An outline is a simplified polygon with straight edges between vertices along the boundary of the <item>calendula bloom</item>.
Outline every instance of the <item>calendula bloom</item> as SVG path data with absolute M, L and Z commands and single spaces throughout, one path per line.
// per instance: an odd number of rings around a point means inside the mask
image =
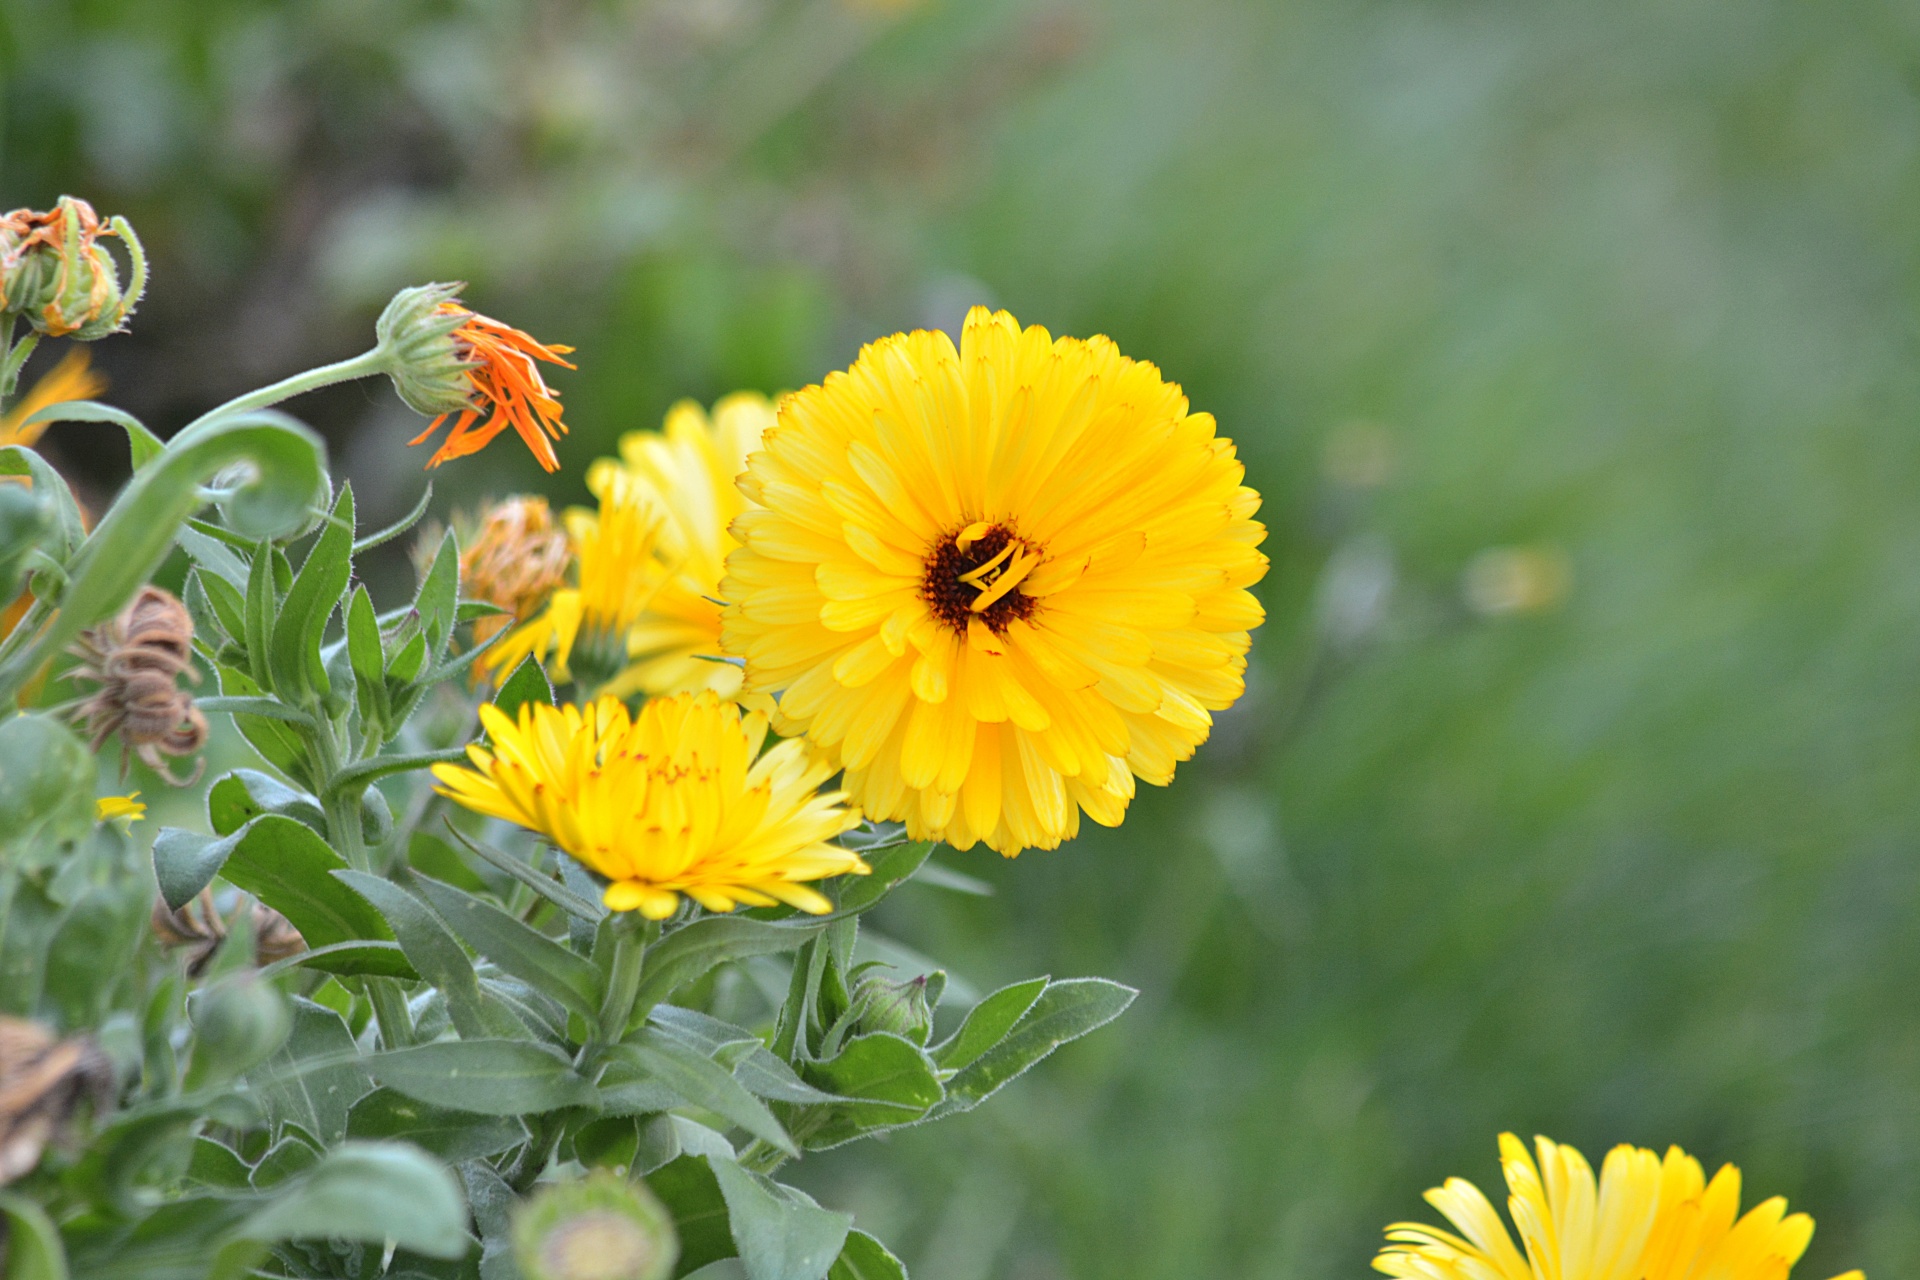
M 845 765 L 847 791 L 872 819 L 904 820 L 911 835 L 967 848 L 980 839 L 1005 854 L 1055 846 L 1077 832 L 1080 812 L 1107 826 L 1122 820 L 1137 778 L 1161 785 L 1210 733 L 1211 717 L 1241 695 L 1250 629 L 1264 614 L 1246 588 L 1265 574 L 1256 492 L 1244 486 L 1233 446 L 1151 365 L 1123 358 L 1108 338 L 1053 340 L 1044 329 L 974 308 L 957 351 L 943 332 L 900 334 L 867 347 L 851 369 L 788 397 L 740 484 L 752 504 L 734 523 L 743 547 L 729 558 L 723 647 L 745 660 L 747 690 L 780 694 L 781 731 L 801 732 Z
M 442 320 L 459 318 L 447 337 L 458 360 L 465 366 L 467 408 L 441 413 L 410 445 L 424 443 L 451 416 L 456 422 L 427 464 L 429 468 L 479 451 L 511 425 L 546 471 L 557 471 L 560 465 L 551 442 L 566 434 L 559 397 L 545 383 L 536 361 L 574 368 L 563 356 L 573 351 L 570 346 L 542 344 L 526 333 L 468 309 L 455 301 L 438 302 L 434 314 Z
M 1454 1224 L 1460 1234 L 1419 1223 L 1397 1223 L 1386 1229 L 1389 1243 L 1375 1260 L 1375 1269 L 1404 1280 L 1784 1280 L 1812 1237 L 1813 1221 L 1805 1214 L 1786 1215 L 1786 1200 L 1775 1196 L 1739 1216 L 1740 1171 L 1727 1164 L 1707 1183 L 1698 1161 L 1672 1146 L 1663 1160 L 1649 1150 L 1620 1145 L 1607 1154 L 1598 1181 L 1579 1151 L 1536 1137 L 1537 1161 L 1514 1135 L 1502 1134 L 1500 1147 L 1511 1216 L 1523 1242 L 1517 1248 L 1493 1206 L 1473 1183 L 1454 1177 L 1424 1197 Z M 1863 1280 L 1857 1270 L 1835 1280 Z
M 140 792 L 136 791 L 126 796 L 110 796 L 98 797 L 96 801 L 96 820 L 102 822 L 122 818 L 138 821 L 144 818 L 148 806 L 138 800 Z
M 463 596 L 484 601 L 508 611 L 505 615 L 477 619 L 473 628 L 475 642 L 483 641 L 506 626 L 527 621 L 563 581 L 572 559 L 572 549 L 566 531 L 556 522 L 545 498 L 518 495 L 484 508 L 470 537 L 463 534 L 459 569 Z
M 577 680 L 597 691 L 627 666 L 628 636 L 665 580 L 654 551 L 664 518 L 648 493 L 623 471 L 602 469 L 590 478 L 590 488 L 599 500 L 597 513 L 574 508 L 566 513 L 565 526 L 575 554 L 577 585 L 553 591 L 540 614 L 495 645 L 483 661 L 489 673 L 508 673 L 529 654 L 549 659 L 549 671 L 557 681 Z
M 105 377 L 90 369 L 90 355 L 85 348 L 75 347 L 41 377 L 19 401 L 0 415 L 0 446 L 14 445 L 31 446 L 37 443 L 49 424 L 44 422 L 29 425 L 28 420 L 40 411 L 53 405 L 70 401 L 92 399 L 104 391 L 107 385 Z
M 717 402 L 710 417 L 693 401 L 683 401 L 668 411 L 663 432 L 631 432 L 621 439 L 619 461 L 601 459 L 589 472 L 589 485 L 605 481 L 605 472 L 618 470 L 650 498 L 662 516 L 654 551 L 662 569 L 658 588 L 628 634 L 628 669 L 606 688 L 608 692 L 656 694 L 710 688 L 728 698 L 739 694 L 742 678 L 738 665 L 720 661 L 721 608 L 717 601 L 728 555 L 738 546 L 729 527 L 747 504 L 735 482 L 775 417 L 772 402 L 757 393 L 736 393 Z
M 515 721 L 489 703 L 479 711 L 491 745 L 467 748 L 472 767 L 435 765 L 440 793 L 473 810 L 532 829 L 609 881 L 603 897 L 608 908 L 661 920 L 676 911 L 682 894 L 715 912 L 782 902 L 821 915 L 832 903 L 805 882 L 870 869 L 855 853 L 828 842 L 861 822 L 839 792 L 821 794 L 817 788 L 833 771 L 796 741 L 780 742 L 761 755 L 768 721 L 706 691 L 652 699 L 635 718 L 615 697 L 603 697 L 584 707 L 524 703 Z
M 137 237 L 124 218 L 101 219 L 87 201 L 63 195 L 53 210 L 16 209 L 0 215 L 0 311 L 21 314 L 38 333 L 88 342 L 121 330 L 143 293 L 146 277 L 144 255 Z M 115 261 L 99 241 L 105 238 L 119 238 L 129 252 L 132 266 L 131 278 L 123 291 Z

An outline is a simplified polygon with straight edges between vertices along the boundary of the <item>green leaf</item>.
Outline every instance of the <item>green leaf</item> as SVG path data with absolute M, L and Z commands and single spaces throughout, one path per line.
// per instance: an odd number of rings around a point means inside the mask
M 17 714 L 0 722 L 0 866 L 10 860 L 40 862 L 58 856 L 59 843 L 82 838 L 93 826 L 95 764 L 86 747 L 71 731 L 46 714 Z
M 308 949 L 276 963 L 275 972 L 278 966 L 303 968 L 340 976 L 398 976 L 410 979 L 418 974 L 398 943 L 379 941 L 356 941 L 331 944 Z
M 274 675 L 269 665 L 270 639 L 279 602 L 273 578 L 273 560 L 271 544 L 263 539 L 257 547 L 250 565 L 245 597 L 244 638 L 248 662 L 248 673 L 261 693 L 273 688 Z
M 128 438 L 132 469 L 137 472 L 163 452 L 166 445 L 134 415 L 115 407 L 90 400 L 76 400 L 57 403 L 42 409 L 30 416 L 22 426 L 68 422 L 98 422 L 121 426 Z
M 377 1081 L 409 1097 L 441 1107 L 493 1116 L 516 1116 L 592 1104 L 594 1088 L 573 1071 L 569 1058 L 554 1048 L 528 1040 L 495 1040 L 444 1041 L 391 1051 L 366 1058 L 365 1065 Z
M 218 581 L 223 589 L 215 600 L 220 620 L 229 635 L 237 641 L 244 637 L 244 595 L 248 578 L 248 564 L 223 542 L 198 530 L 190 523 L 177 530 L 176 539 L 194 562 L 196 574 L 202 578 Z
M 543 668 L 536 658 L 529 653 L 499 687 L 493 698 L 494 705 L 511 721 L 516 720 L 521 706 L 531 703 L 554 706 L 554 693 L 550 682 Z
M 1050 979 L 1042 977 L 1004 987 L 976 1004 L 953 1036 L 931 1050 L 934 1060 L 942 1070 L 956 1071 L 967 1066 L 1004 1039 L 1046 989 Z
M 23 446 L 11 445 L 0 449 L 0 475 L 27 477 L 34 493 L 51 503 L 55 518 L 54 541 L 42 543 L 43 549 L 63 564 L 69 562 L 88 536 L 78 505 L 63 477 L 35 451 Z
M 805 1065 L 803 1075 L 810 1083 L 845 1100 L 829 1104 L 795 1108 L 790 1120 L 797 1138 L 810 1149 L 826 1149 L 849 1142 L 870 1133 L 917 1122 L 945 1097 L 936 1067 L 924 1050 L 901 1036 L 882 1032 L 851 1039 L 835 1058 Z
M 920 841 L 891 846 L 867 855 L 866 860 L 872 869 L 870 875 L 841 877 L 837 905 L 832 918 L 838 919 L 865 912 L 882 900 L 894 887 L 913 876 L 927 860 L 933 848 L 932 842 Z
M 241 1234 L 256 1240 L 343 1239 L 381 1245 L 389 1242 L 433 1258 L 463 1258 L 472 1244 L 466 1232 L 467 1210 L 459 1183 L 445 1167 L 423 1151 L 401 1143 L 348 1142 L 332 1150 L 321 1163 L 247 1220 Z
M 352 553 L 356 557 L 367 551 L 384 544 L 407 533 L 423 518 L 429 507 L 433 494 L 433 483 L 428 481 L 420 497 L 412 509 L 397 522 L 358 540 L 352 545 Z
M 510 914 L 459 889 L 422 875 L 416 877 L 419 889 L 459 937 L 501 969 L 585 1018 L 597 1018 L 603 994 L 601 975 L 591 962 L 531 928 Z
M 386 686 L 385 659 L 375 611 L 365 587 L 361 585 L 353 589 L 346 615 L 346 633 L 347 651 L 354 676 L 361 715 L 368 723 L 384 725 L 390 720 L 391 708 Z
M 603 905 L 554 880 L 531 865 L 527 861 L 468 838 L 449 823 L 447 830 L 465 847 L 486 862 L 524 884 L 537 893 L 572 915 L 596 924 L 605 919 L 609 913 Z
M 209 1137 L 201 1136 L 195 1140 L 189 1164 L 185 1175 L 189 1180 L 217 1189 L 229 1191 L 246 1191 L 252 1188 L 251 1167 L 231 1148 Z
M 710 1163 L 721 1158 L 704 1154 L 683 1154 L 647 1174 L 644 1181 L 672 1214 L 682 1249 L 678 1272 L 682 1277 L 720 1259 L 734 1257 L 736 1250 L 729 1227 L 728 1207 Z
M 210 837 L 183 829 L 166 827 L 159 830 L 151 847 L 157 881 L 163 898 L 170 910 L 177 910 L 190 901 L 216 877 L 230 856 L 240 837 L 238 832 L 226 837 Z
M 283 1048 L 247 1078 L 274 1124 L 296 1123 L 329 1145 L 344 1138 L 349 1107 L 372 1088 L 351 1032 L 339 1014 L 307 999 L 293 999 L 293 1030 Z
M 724 961 L 796 950 L 824 928 L 816 923 L 762 921 L 742 916 L 703 917 L 666 936 L 647 951 L 634 1017 L 634 1025 L 682 984 L 699 978 Z
M 267 813 L 295 819 L 323 836 L 326 830 L 326 816 L 317 799 L 256 770 L 237 769 L 215 781 L 208 792 L 207 807 L 209 821 L 217 837 L 230 835 L 254 819 Z
M 200 485 L 223 471 L 239 481 L 223 498 L 230 527 L 254 537 L 269 538 L 293 533 L 305 526 L 310 505 L 326 484 L 320 439 L 285 415 L 266 410 L 227 417 L 181 432 L 152 462 L 134 475 L 67 568 L 71 579 L 58 612 L 40 637 L 0 671 L 0 694 L 9 695 L 32 673 L 69 645 L 81 630 L 113 616 L 164 561 L 182 521 L 204 502 Z
M 270 634 L 269 665 L 277 693 L 302 705 L 315 696 L 324 696 L 331 688 L 320 651 L 327 624 L 346 591 L 351 574 L 354 509 L 351 484 L 343 484 L 329 521 L 324 524 L 281 605 Z
M 244 642 L 245 633 L 245 567 L 235 561 L 242 575 L 239 584 L 230 583 L 218 573 L 207 571 L 203 566 L 193 569 L 193 580 L 205 596 L 219 626 L 236 643 Z
M 1062 1045 L 1087 1034 L 1119 1016 L 1138 995 L 1134 989 L 1104 979 L 1090 978 L 1051 982 L 1007 1036 L 947 1081 L 947 1099 L 931 1114 L 935 1117 L 968 1111 Z
M 230 882 L 251 893 L 288 918 L 312 946 L 359 940 L 392 941 L 394 936 L 381 915 L 370 904 L 328 874 L 347 865 L 314 831 L 294 819 L 271 814 L 256 819 L 240 834 L 221 874 Z M 411 971 L 393 976 L 412 976 Z
M 852 1223 L 851 1215 L 824 1210 L 803 1193 L 746 1170 L 734 1162 L 716 1159 L 709 1162 L 729 1212 L 732 1237 L 749 1280 L 823 1280 L 841 1251 Z
M 328 784 L 328 791 L 336 793 L 350 789 L 360 789 L 382 778 L 405 772 L 423 769 L 439 763 L 457 763 L 467 759 L 465 748 L 455 747 L 416 753 L 376 756 L 345 767 L 333 775 Z
M 793 1156 L 799 1150 L 773 1114 L 724 1067 L 677 1040 L 645 1028 L 613 1050 L 615 1057 L 624 1057 L 693 1106 L 705 1108 Z
M 835 1101 L 835 1097 L 805 1083 L 788 1065 L 768 1051 L 762 1041 L 751 1032 L 702 1013 L 670 1005 L 658 1005 L 648 1015 L 651 1025 L 708 1057 L 731 1063 L 734 1077 L 755 1096 L 790 1103 L 822 1103 Z
M 828 1280 L 909 1280 L 902 1262 L 874 1237 L 856 1229 L 849 1232 L 840 1254 L 828 1273 Z
M 331 873 L 377 908 L 389 923 L 417 973 L 441 992 L 447 1002 L 448 1015 L 462 1039 L 524 1038 L 528 1032 L 519 1020 L 483 993 L 469 958 L 432 909 L 397 883 L 354 870 L 337 870 Z
M 34 1201 L 13 1192 L 0 1192 L 0 1215 L 4 1216 L 8 1229 L 5 1236 L 6 1280 L 68 1280 L 67 1260 L 58 1230 L 46 1212 Z
M 414 1099 L 390 1088 L 380 1088 L 360 1099 L 349 1112 L 347 1132 L 350 1139 L 398 1139 L 412 1142 L 448 1163 L 487 1158 L 510 1150 L 530 1140 L 528 1130 L 518 1117 L 477 1116 L 470 1112 L 451 1110 Z
M 414 605 L 419 614 L 429 656 L 436 660 L 446 652 L 457 617 L 459 578 L 459 545 L 455 535 L 450 528 L 443 536 L 435 557 L 416 594 Z

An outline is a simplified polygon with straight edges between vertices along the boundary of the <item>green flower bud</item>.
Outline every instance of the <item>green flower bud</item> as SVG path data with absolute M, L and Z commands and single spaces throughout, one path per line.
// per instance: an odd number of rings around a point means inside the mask
M 856 1029 L 858 1033 L 890 1032 L 924 1046 L 930 1037 L 933 1023 L 932 1007 L 928 995 L 928 977 L 924 975 L 902 982 L 893 981 L 877 973 L 869 973 L 858 980 L 852 994 L 852 1007 L 857 1010 Z
M 93 340 L 121 330 L 144 290 L 146 275 L 144 254 L 130 224 L 118 216 L 103 223 L 88 202 L 63 195 L 54 210 L 43 213 L 21 208 L 0 216 L 0 310 L 24 316 L 34 329 L 49 336 Z M 132 278 L 123 290 L 115 261 L 99 241 L 106 237 L 118 237 L 126 244 L 132 263 Z
M 517 1210 L 513 1225 L 514 1256 L 526 1280 L 669 1280 L 679 1256 L 679 1242 L 669 1213 L 646 1187 L 601 1169 L 579 1181 L 546 1186 Z
M 291 1014 L 281 994 L 250 971 L 239 973 L 195 994 L 189 1011 L 196 1035 L 193 1062 L 187 1078 L 188 1089 L 229 1081 L 267 1058 L 285 1042 L 291 1028 Z
M 453 334 L 473 314 L 454 301 L 466 285 L 458 282 L 429 284 L 405 289 L 394 296 L 376 323 L 377 344 L 386 357 L 386 369 L 399 395 L 413 410 L 432 418 L 470 408 L 473 388 L 468 372 L 475 366 L 456 342 Z

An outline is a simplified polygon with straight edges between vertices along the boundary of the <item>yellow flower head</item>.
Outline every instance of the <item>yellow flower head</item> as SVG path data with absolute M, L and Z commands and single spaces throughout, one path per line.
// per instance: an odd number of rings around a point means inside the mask
M 860 823 L 860 814 L 843 806 L 844 794 L 816 791 L 832 769 L 809 754 L 802 742 L 782 742 L 760 755 L 768 730 L 766 716 L 742 711 L 709 691 L 654 699 L 634 718 L 616 698 L 603 697 L 585 707 L 523 704 L 516 724 L 489 703 L 480 713 L 492 747 L 469 746 L 472 768 L 435 765 L 440 792 L 468 808 L 536 831 L 611 882 L 604 894 L 607 907 L 660 919 L 674 913 L 682 893 L 714 912 L 783 902 L 816 915 L 831 910 L 831 903 L 805 881 L 870 870 L 855 853 L 827 842 Z
M 753 504 L 734 524 L 744 546 L 729 559 L 724 649 L 745 659 L 748 691 L 780 693 L 781 729 L 801 732 L 845 764 L 847 791 L 871 818 L 905 820 L 910 834 L 967 848 L 980 839 L 1009 856 L 1027 847 L 1053 848 L 1077 832 L 1080 812 L 1107 826 L 1121 821 L 1138 777 L 1161 785 L 1210 733 L 1211 717 L 1241 695 L 1250 630 L 1264 614 L 1246 588 L 1264 575 L 1257 493 L 1245 486 L 1233 446 L 1151 365 L 1123 358 L 1108 338 L 1053 340 L 1045 330 L 978 307 L 968 317 L 958 352 L 943 332 L 900 334 L 867 347 L 852 368 L 787 398 L 740 485 Z
M 695 402 L 683 401 L 668 411 L 664 432 L 631 432 L 620 440 L 620 460 L 601 460 L 589 471 L 589 485 L 606 481 L 608 471 L 619 471 L 648 494 L 663 516 L 656 547 L 663 575 L 659 588 L 628 636 L 629 669 L 607 691 L 652 694 L 709 688 L 728 698 L 739 693 L 742 678 L 738 666 L 710 660 L 720 655 L 721 610 L 717 602 L 727 557 L 738 545 L 729 527 L 748 504 L 735 483 L 775 417 L 772 402 L 757 393 L 738 393 L 718 401 L 710 418 Z
M 1784 1280 L 1812 1237 L 1813 1222 L 1806 1214 L 1786 1215 L 1786 1200 L 1775 1196 L 1739 1217 L 1740 1174 L 1728 1164 L 1708 1184 L 1698 1161 L 1672 1146 L 1663 1160 L 1649 1150 L 1620 1145 L 1607 1154 L 1598 1181 L 1579 1151 L 1537 1137 L 1538 1163 L 1514 1135 L 1502 1134 L 1500 1144 L 1510 1212 L 1525 1250 L 1517 1249 L 1493 1206 L 1474 1184 L 1454 1177 L 1425 1197 L 1458 1228 L 1459 1234 L 1420 1223 L 1396 1223 L 1387 1229 L 1388 1244 L 1373 1263 L 1378 1271 L 1408 1280 Z M 1864 1280 L 1857 1270 L 1835 1280 Z
M 645 490 L 621 470 L 598 471 L 589 486 L 599 500 L 597 513 L 574 508 L 566 513 L 565 526 L 575 554 L 577 585 L 552 592 L 542 613 L 494 646 L 482 664 L 491 673 L 509 672 L 528 654 L 551 659 L 551 675 L 560 682 L 577 678 L 596 690 L 617 676 L 627 666 L 628 636 L 664 580 L 655 553 L 663 516 Z
M 138 821 L 144 818 L 147 806 L 137 799 L 141 792 L 136 791 L 126 796 L 110 796 L 98 797 L 96 801 L 96 820 L 102 822 L 122 818 Z
M 17 403 L 0 415 L 0 446 L 13 445 L 31 446 L 37 443 L 49 424 L 44 422 L 27 426 L 27 420 L 43 409 L 62 402 L 91 399 L 105 390 L 107 383 L 105 377 L 90 368 L 90 356 L 85 348 L 75 347 L 39 379 Z

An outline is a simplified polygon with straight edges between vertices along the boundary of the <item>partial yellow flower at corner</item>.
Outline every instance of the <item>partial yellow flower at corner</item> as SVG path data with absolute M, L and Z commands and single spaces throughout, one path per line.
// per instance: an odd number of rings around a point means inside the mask
M 37 443 L 50 423 L 28 424 L 28 420 L 45 408 L 68 401 L 89 400 L 104 392 L 108 383 L 104 376 L 92 370 L 89 354 L 85 348 L 75 347 L 38 380 L 19 402 L 0 415 L 0 447 L 11 445 L 31 446 Z
M 107 796 L 96 798 L 96 821 L 103 822 L 124 818 L 130 821 L 138 821 L 144 818 L 148 806 L 138 800 L 140 792 L 136 791 L 126 796 Z
M 609 881 L 603 897 L 608 908 L 662 920 L 676 912 L 683 894 L 711 911 L 786 903 L 812 914 L 825 914 L 833 904 L 807 882 L 870 870 L 857 854 L 829 842 L 860 823 L 859 812 L 843 806 L 844 793 L 817 791 L 833 770 L 796 741 L 781 742 L 763 753 L 768 720 L 705 691 L 651 699 L 635 717 L 613 696 L 583 706 L 522 705 L 515 721 L 489 703 L 479 712 L 491 746 L 469 746 L 470 768 L 444 764 L 433 767 L 439 792 L 469 809 L 534 830 Z
M 1522 1243 L 1517 1248 L 1493 1205 L 1474 1184 L 1457 1177 L 1426 1193 L 1426 1200 L 1454 1224 L 1458 1233 L 1420 1223 L 1395 1223 L 1385 1231 L 1389 1242 L 1373 1262 L 1376 1269 L 1401 1280 L 1784 1280 L 1812 1237 L 1813 1221 L 1805 1214 L 1787 1215 L 1785 1198 L 1773 1197 L 1739 1216 L 1740 1173 L 1727 1164 L 1708 1183 L 1697 1160 L 1672 1146 L 1663 1160 L 1652 1151 L 1621 1144 L 1607 1154 L 1598 1179 L 1578 1150 L 1536 1137 L 1537 1160 L 1513 1134 L 1502 1134 L 1499 1142 L 1510 1213 Z M 1855 1270 L 1835 1280 L 1864 1280 Z
M 750 504 L 733 525 L 744 546 L 729 558 L 722 645 L 744 661 L 748 692 L 780 695 L 777 728 L 803 734 L 844 765 L 848 794 L 874 820 L 903 820 L 914 839 L 940 839 L 964 850 L 980 840 L 1004 854 L 1055 846 L 1077 833 L 1081 813 L 1109 827 L 1122 821 L 1138 779 L 1161 786 L 1210 734 L 1213 716 L 1242 695 L 1250 631 L 1265 615 L 1248 589 L 1266 573 L 1258 500 L 1230 443 L 1152 365 L 1124 358 L 1108 338 L 1064 339 L 978 307 L 968 316 L 958 350 L 944 332 L 901 333 L 868 346 L 850 369 L 787 397 L 740 484 Z

